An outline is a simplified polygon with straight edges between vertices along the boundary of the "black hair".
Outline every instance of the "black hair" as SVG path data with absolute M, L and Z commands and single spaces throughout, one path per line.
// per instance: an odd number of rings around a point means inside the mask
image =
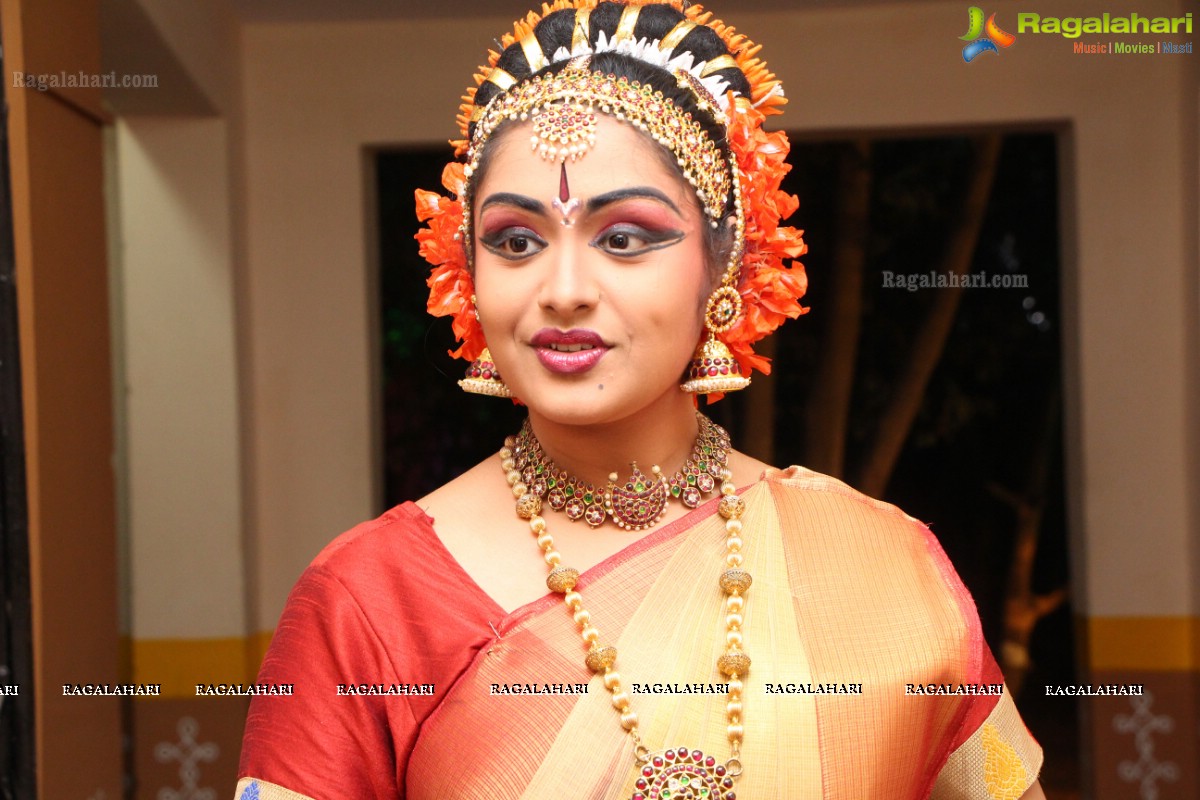
M 594 55 L 590 63 L 591 70 L 626 78 L 653 87 L 699 123 L 708 137 L 732 159 L 727 146 L 724 126 L 716 121 L 711 113 L 700 109 L 691 90 L 680 86 L 668 71 L 623 54 L 608 52 Z M 564 9 L 548 14 L 532 30 L 543 52 L 548 59 L 561 47 L 570 50 L 577 29 L 575 9 Z M 680 22 L 688 18 L 681 12 L 666 3 L 642 6 L 632 35 L 637 39 L 661 40 Z M 730 54 L 724 42 L 716 32 L 703 25 L 696 25 L 671 52 L 671 58 L 689 51 L 697 63 Z M 725 213 L 716 229 L 704 223 L 706 254 L 714 278 L 722 273 L 732 244 L 731 228 L 725 223 L 733 208 L 731 196 L 726 198 Z M 602 31 L 611 40 L 627 5 L 620 2 L 601 2 L 592 10 L 588 22 L 588 42 L 594 47 Z M 521 44 L 515 41 L 501 53 L 497 66 L 521 82 L 534 75 Z M 740 68 L 731 66 L 712 73 L 728 83 L 731 90 L 749 98 L 750 86 Z M 477 107 L 485 107 L 502 89 L 486 80 L 478 89 L 474 102 Z M 486 149 L 471 182 L 472 187 L 478 186 L 489 160 Z M 683 179 L 676 157 L 660 147 L 666 163 Z M 540 74 L 554 74 L 568 66 L 565 61 L 546 66 Z M 467 136 L 473 136 L 475 127 L 472 122 Z

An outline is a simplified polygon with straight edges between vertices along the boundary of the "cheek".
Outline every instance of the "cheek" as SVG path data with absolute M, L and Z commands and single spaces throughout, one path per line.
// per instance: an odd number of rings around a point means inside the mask
M 486 258 L 477 260 L 475 283 L 476 302 L 481 324 L 489 343 L 505 338 L 504 330 L 511 328 L 520 309 L 525 305 L 523 289 L 511 271 L 507 272 L 488 263 Z
M 686 320 L 688 335 L 693 341 L 698 340 L 704 329 L 704 316 L 708 300 L 714 289 L 703 248 L 696 248 L 692 254 L 693 268 L 688 272 L 689 281 L 681 283 L 678 292 L 680 296 L 680 314 L 681 325 Z
M 665 285 L 646 292 L 639 317 L 657 331 L 656 342 L 675 356 L 689 359 L 704 330 L 703 314 L 708 295 L 706 275 L 699 280 L 690 271 Z

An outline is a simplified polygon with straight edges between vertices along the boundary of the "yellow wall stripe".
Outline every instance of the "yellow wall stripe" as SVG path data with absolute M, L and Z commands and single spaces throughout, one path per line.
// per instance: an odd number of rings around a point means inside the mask
M 1088 637 L 1089 667 L 1094 670 L 1190 671 L 1200 669 L 1200 618 L 1181 616 L 1177 617 L 1092 617 L 1086 619 Z
M 196 684 L 225 683 L 247 684 L 254 681 L 273 632 L 262 632 L 251 636 L 209 639 L 128 640 L 130 681 L 141 684 L 161 684 L 161 697 L 194 697 Z

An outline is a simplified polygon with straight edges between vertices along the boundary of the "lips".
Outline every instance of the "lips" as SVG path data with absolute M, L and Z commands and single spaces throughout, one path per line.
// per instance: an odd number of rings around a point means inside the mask
M 584 329 L 575 329 L 564 331 L 545 327 L 532 337 L 531 343 L 539 360 L 545 368 L 554 373 L 567 375 L 584 373 L 593 368 L 610 348 L 596 332 Z

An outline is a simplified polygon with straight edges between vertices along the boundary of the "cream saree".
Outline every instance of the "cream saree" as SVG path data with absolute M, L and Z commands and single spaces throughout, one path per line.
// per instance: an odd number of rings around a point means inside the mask
M 1021 722 L 981 634 L 974 604 L 928 528 L 891 506 L 868 499 L 837 481 L 799 468 L 770 472 L 743 492 L 746 566 L 755 578 L 744 611 L 745 648 L 753 660 L 744 690 L 744 772 L 733 789 L 739 798 L 970 798 L 1016 800 L 1037 777 L 1042 752 Z M 414 719 L 414 745 L 396 758 L 397 794 L 415 800 L 496 798 L 613 800 L 631 797 L 637 777 L 633 749 L 601 680 L 583 667 L 583 644 L 558 595 L 543 598 L 504 617 L 450 685 L 438 685 L 438 700 L 423 719 Z M 723 694 L 703 692 L 706 685 L 723 683 L 714 665 L 724 648 L 723 596 L 716 582 L 723 565 L 724 528 L 711 503 L 643 539 L 582 575 L 579 586 L 603 641 L 618 646 L 618 669 L 640 720 L 642 740 L 652 751 L 684 745 L 724 760 L 729 757 Z M 238 798 L 326 798 L 319 776 L 306 786 L 274 783 L 270 768 L 244 756 Z

